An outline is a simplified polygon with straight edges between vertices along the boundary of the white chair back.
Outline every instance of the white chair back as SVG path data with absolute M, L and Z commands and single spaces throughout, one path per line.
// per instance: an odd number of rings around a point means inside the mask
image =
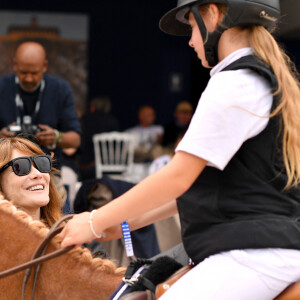
M 93 135 L 94 150 L 95 154 L 95 158 L 96 178 L 101 178 L 104 172 L 111 177 L 120 178 L 126 173 L 130 173 L 132 171 L 134 155 L 134 151 L 136 143 L 136 139 L 135 136 L 129 133 L 121 132 L 117 132 L 113 132 L 103 133 Z

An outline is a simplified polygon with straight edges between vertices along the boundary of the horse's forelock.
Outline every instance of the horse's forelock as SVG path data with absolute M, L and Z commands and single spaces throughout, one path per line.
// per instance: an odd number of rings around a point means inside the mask
M 0 209 L 12 215 L 23 223 L 28 224 L 29 227 L 41 237 L 45 237 L 49 231 L 46 225 L 42 222 L 37 220 L 33 220 L 31 216 L 30 216 L 25 212 L 17 208 L 13 205 L 11 201 L 6 200 L 0 198 Z M 80 260 L 86 263 L 90 263 L 95 269 L 107 272 L 112 274 L 114 273 L 119 274 L 124 273 L 124 268 L 116 268 L 115 264 L 111 260 L 98 258 L 93 258 L 89 250 L 80 248 L 72 249 L 68 254 L 75 258 Z M 61 240 L 60 236 L 55 236 L 52 240 L 54 246 L 60 247 Z

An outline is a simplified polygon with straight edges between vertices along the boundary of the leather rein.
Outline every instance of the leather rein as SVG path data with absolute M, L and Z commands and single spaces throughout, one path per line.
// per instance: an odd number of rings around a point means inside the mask
M 9 276 L 26 269 L 22 287 L 22 300 L 24 299 L 25 293 L 26 285 L 31 274 L 32 269 L 36 266 L 34 274 L 34 277 L 32 293 L 32 300 L 34 299 L 34 295 L 38 274 L 42 263 L 64 254 L 74 248 L 74 245 L 65 248 L 61 248 L 57 250 L 47 254 L 45 252 L 50 242 L 54 236 L 61 232 L 64 227 L 59 225 L 63 222 L 73 217 L 73 215 L 67 215 L 62 218 L 53 225 L 49 231 L 47 235 L 42 241 L 35 251 L 30 261 L 27 262 L 20 265 L 4 271 L 0 273 L 0 279 Z

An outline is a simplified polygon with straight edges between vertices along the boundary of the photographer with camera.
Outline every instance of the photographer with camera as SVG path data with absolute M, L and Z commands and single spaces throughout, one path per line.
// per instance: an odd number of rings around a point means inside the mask
M 78 148 L 80 144 L 80 124 L 76 113 L 72 91 L 70 85 L 65 81 L 58 77 L 46 74 L 48 63 L 45 50 L 41 44 L 34 42 L 24 42 L 17 48 L 13 62 L 15 74 L 10 74 L 0 78 L 0 97 L 1 101 L 0 118 L 0 137 L 10 137 L 22 132 L 33 134 L 39 142 L 41 146 L 54 152 L 58 163 L 57 168 L 60 168 L 61 148 Z

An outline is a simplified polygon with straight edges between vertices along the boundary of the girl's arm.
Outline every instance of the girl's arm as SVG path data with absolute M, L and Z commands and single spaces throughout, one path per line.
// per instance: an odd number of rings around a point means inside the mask
M 115 226 L 126 220 L 137 218 L 145 213 L 163 205 L 177 198 L 190 188 L 190 187 L 205 167 L 207 162 L 200 158 L 182 151 L 178 151 L 174 156 L 172 160 L 164 167 L 145 179 L 128 191 L 108 204 L 98 209 L 93 215 L 92 224 L 94 229 L 98 235 L 104 232 L 108 228 Z M 80 245 L 85 242 L 90 242 L 95 238 L 91 230 L 89 222 L 90 214 L 86 212 L 74 217 L 66 226 L 61 234 L 63 239 L 62 246 L 66 247 L 73 244 Z
M 178 213 L 176 200 L 173 200 L 163 205 L 152 210 L 147 212 L 141 216 L 131 219 L 130 218 L 128 222 L 129 224 L 130 230 L 135 230 L 140 228 L 168 218 L 173 216 Z
M 135 218 L 128 220 L 130 231 L 136 230 L 161 220 L 166 219 L 178 213 L 176 200 L 173 200 L 159 207 L 147 212 L 144 214 Z M 120 224 L 109 228 L 105 230 L 106 237 L 101 239 L 101 241 L 107 241 L 120 238 L 122 237 L 122 229 Z

